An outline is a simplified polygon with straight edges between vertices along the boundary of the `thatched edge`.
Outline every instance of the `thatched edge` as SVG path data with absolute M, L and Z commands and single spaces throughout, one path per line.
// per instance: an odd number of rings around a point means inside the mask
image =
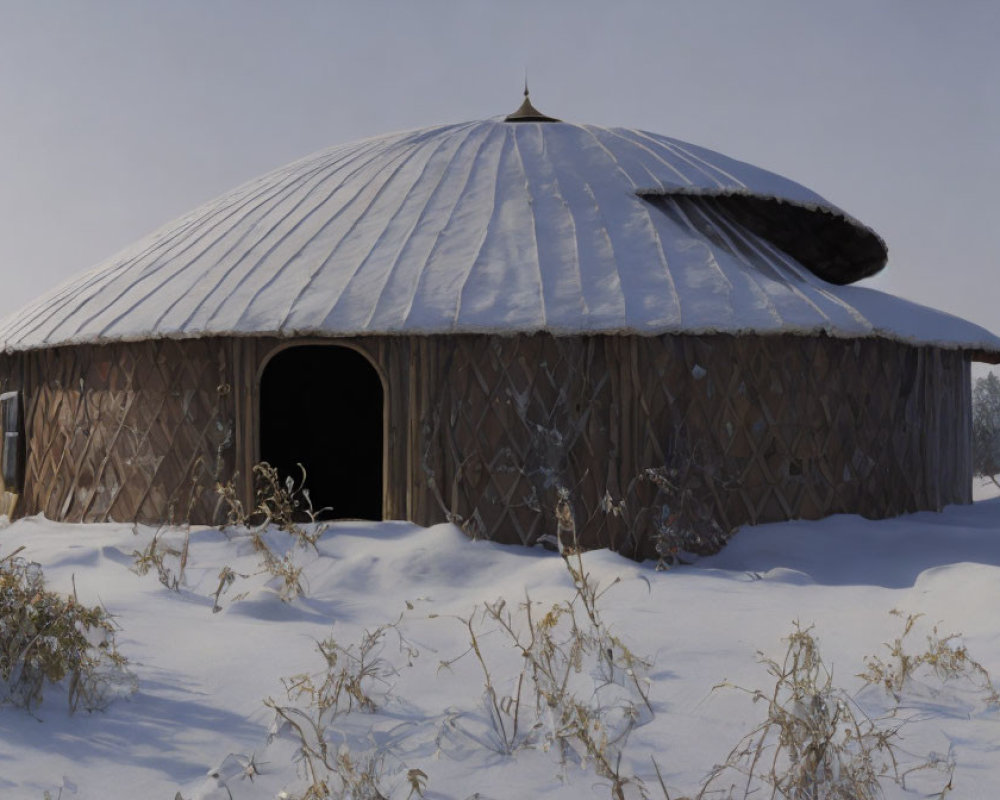
M 884 329 L 874 329 L 865 333 L 851 333 L 823 327 L 761 331 L 748 328 L 727 331 L 709 327 L 644 330 L 623 329 L 591 330 L 542 328 L 518 330 L 503 330 L 464 328 L 447 331 L 431 330 L 407 330 L 372 332 L 318 330 L 223 332 L 211 331 L 107 337 L 97 339 L 82 337 L 20 347 L 4 346 L 0 351 L 0 357 L 50 349 L 88 345 L 96 346 L 165 340 L 176 341 L 195 341 L 213 338 L 251 339 L 274 338 L 283 340 L 350 339 L 361 337 L 400 339 L 412 336 L 426 338 L 445 335 L 490 335 L 508 338 L 548 335 L 563 339 L 592 336 L 635 336 L 647 339 L 665 335 L 692 336 L 750 336 L 771 337 L 792 336 L 801 338 L 824 337 L 840 340 L 870 340 L 881 339 L 915 347 L 934 347 L 947 351 L 963 351 L 971 361 L 1000 365 L 1000 339 L 981 327 L 957 317 L 952 318 L 984 333 L 991 341 L 965 341 L 927 340 Z

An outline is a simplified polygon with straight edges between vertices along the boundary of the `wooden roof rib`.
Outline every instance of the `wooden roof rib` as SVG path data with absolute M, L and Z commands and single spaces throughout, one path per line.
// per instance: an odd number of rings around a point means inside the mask
M 558 122 L 507 121 L 499 118 L 386 135 L 326 150 L 281 168 L 198 208 L 0 323 L 0 345 L 7 352 L 69 344 L 213 336 L 257 336 L 548 332 L 553 334 L 778 333 L 843 337 L 879 336 L 915 344 L 930 344 L 1000 358 L 1000 339 L 972 324 L 872 290 L 843 285 L 878 272 L 886 261 L 885 245 L 875 233 L 808 188 L 780 176 L 676 139 L 642 131 Z

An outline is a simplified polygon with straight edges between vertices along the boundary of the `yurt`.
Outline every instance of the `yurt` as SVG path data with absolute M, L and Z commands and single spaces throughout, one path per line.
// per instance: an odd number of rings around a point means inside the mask
M 883 268 L 887 249 L 877 233 L 794 181 L 694 145 L 645 131 L 562 122 L 541 114 L 527 101 L 514 115 L 380 136 L 326 150 L 268 174 L 182 217 L 0 323 L 0 420 L 3 426 L 2 474 L 8 511 L 58 520 L 220 523 L 227 513 L 218 486 L 252 507 L 255 463 L 266 462 L 298 481 L 302 464 L 312 504 L 330 518 L 406 519 L 425 524 L 451 520 L 475 537 L 527 544 L 570 536 L 583 547 L 609 546 L 637 558 L 676 548 L 711 550 L 739 525 L 848 512 L 876 518 L 971 501 L 970 361 L 1000 362 L 1000 339 L 974 324 L 852 283 Z

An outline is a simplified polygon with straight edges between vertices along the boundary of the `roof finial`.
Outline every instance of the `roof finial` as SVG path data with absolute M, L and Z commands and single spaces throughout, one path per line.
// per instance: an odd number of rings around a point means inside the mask
M 519 108 L 504 119 L 508 122 L 558 122 L 561 120 L 544 115 L 530 103 L 527 70 L 525 70 L 524 89 L 524 100 Z

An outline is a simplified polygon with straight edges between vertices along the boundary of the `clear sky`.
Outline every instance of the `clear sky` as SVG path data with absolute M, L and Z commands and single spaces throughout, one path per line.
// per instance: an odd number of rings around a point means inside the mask
M 810 187 L 878 231 L 890 245 L 889 267 L 866 284 L 960 315 L 1000 333 L 1000 200 L 1000 4 L 994 0 L 686 0 L 520 1 L 434 0 L 343 2 L 316 0 L 0 0 L 0 316 L 72 275 L 87 269 L 165 222 L 265 171 L 327 146 L 397 130 L 506 114 L 519 104 L 526 69 L 535 103 L 545 113 L 572 121 L 641 128 L 684 139 L 783 174 Z

